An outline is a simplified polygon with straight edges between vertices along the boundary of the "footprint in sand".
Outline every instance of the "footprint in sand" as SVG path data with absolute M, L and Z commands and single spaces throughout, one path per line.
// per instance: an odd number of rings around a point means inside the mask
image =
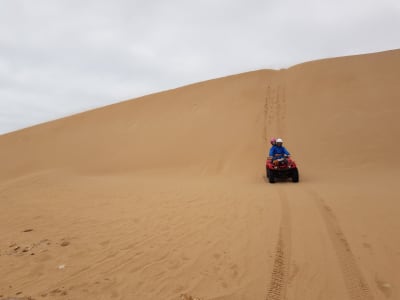
M 70 242 L 66 240 L 63 240 L 60 244 L 60 246 L 65 247 L 71 244 L 70 243 Z
M 376 280 L 376 283 L 378 287 L 384 295 L 388 298 L 390 298 L 392 293 L 392 286 L 387 282 L 382 281 L 380 280 Z
M 50 295 L 54 296 L 59 295 L 64 296 L 68 295 L 68 293 L 64 288 L 64 287 L 60 288 L 57 288 L 51 291 L 50 294 Z
M 17 243 L 13 243 L 9 245 L 9 249 L 3 252 L 4 255 L 14 255 L 14 256 L 31 255 L 31 256 L 35 255 L 34 249 L 36 249 L 36 253 L 38 251 L 43 252 L 48 250 L 44 248 L 46 244 L 47 246 L 51 244 L 49 240 L 45 239 L 38 242 L 22 245 L 18 245 Z
M 230 269 L 232 273 L 231 276 L 232 278 L 236 278 L 238 275 L 238 266 L 235 264 L 234 264 L 230 266 Z

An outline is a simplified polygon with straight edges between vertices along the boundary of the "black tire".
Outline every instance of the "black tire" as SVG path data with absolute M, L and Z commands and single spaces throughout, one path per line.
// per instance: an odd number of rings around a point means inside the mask
M 292 170 L 292 181 L 297 183 L 298 181 L 299 183 L 299 174 L 297 169 L 293 169 L 295 170 Z
M 270 175 L 270 169 L 269 171 L 268 167 L 266 167 L 266 175 L 268 179 Z
M 274 174 L 270 169 L 269 171 L 269 183 L 275 183 L 275 178 Z

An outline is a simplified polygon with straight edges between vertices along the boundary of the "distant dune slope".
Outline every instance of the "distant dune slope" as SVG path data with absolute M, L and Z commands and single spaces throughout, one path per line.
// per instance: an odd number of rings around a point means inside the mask
M 216 174 L 240 174 L 261 177 L 267 144 L 266 139 L 272 136 L 282 136 L 286 141 L 286 145 L 296 156 L 299 162 L 309 168 L 318 168 L 322 163 L 331 167 L 342 167 L 350 163 L 368 167 L 400 151 L 400 143 L 396 141 L 399 132 L 400 50 L 380 53 L 323 60 L 301 64 L 286 70 L 276 71 L 260 70 L 208 81 L 116 104 L 0 136 L 0 180 L 47 169 L 68 169 L 79 172 L 127 172 L 162 168 L 186 169 L 199 175 Z
M 347 166 L 377 167 L 400 152 L 400 144 L 398 140 L 400 129 L 399 115 L 400 111 L 400 50 L 372 54 L 346 57 L 312 62 L 298 65 L 288 70 L 285 77 L 287 89 L 287 97 L 290 101 L 286 123 L 288 140 L 299 158 L 307 164 L 317 167 L 321 165 L 340 168 Z M 398 161 L 390 161 L 398 166 Z

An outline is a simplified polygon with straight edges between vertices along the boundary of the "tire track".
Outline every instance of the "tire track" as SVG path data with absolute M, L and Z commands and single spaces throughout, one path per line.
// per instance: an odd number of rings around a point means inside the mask
M 286 91 L 285 86 L 279 85 L 275 87 L 267 86 L 264 108 L 264 128 L 265 140 L 268 145 L 268 136 L 271 134 L 280 136 L 284 134 L 285 130 L 286 108 Z
M 286 127 L 285 125 L 286 111 L 286 91 L 284 86 L 278 86 L 277 89 L 277 99 L 276 103 L 277 119 L 277 131 L 278 135 L 284 135 Z
M 290 252 L 291 246 L 291 225 L 289 204 L 285 193 L 280 189 L 278 189 L 278 198 L 281 204 L 281 220 L 277 242 L 275 250 L 275 256 L 269 286 L 266 297 L 266 300 L 282 300 L 286 299 L 286 291 L 289 280 Z M 270 135 L 282 135 L 285 128 L 286 108 L 285 87 L 268 85 L 267 88 L 264 107 L 264 127 L 265 141 L 266 145 L 269 145 L 269 140 Z
M 281 221 L 277 243 L 275 253 L 273 268 L 270 281 L 269 288 L 267 293 L 266 300 L 282 300 L 286 298 L 286 293 L 287 285 L 289 281 L 290 252 L 291 244 L 291 225 L 289 204 L 287 198 L 285 194 L 282 190 L 278 190 L 279 196 L 279 200 L 281 203 Z
M 357 263 L 356 259 L 344 234 L 340 227 L 337 219 L 333 211 L 317 193 L 313 191 L 308 191 L 313 198 L 322 216 L 335 251 L 342 271 L 345 284 L 351 299 L 356 300 L 372 300 L 374 299 L 369 287 Z
M 265 143 L 268 148 L 269 142 L 269 135 L 273 132 L 275 131 L 276 122 L 275 115 L 274 103 L 275 99 L 275 90 L 269 84 L 266 89 L 266 92 L 264 108 L 264 133 Z

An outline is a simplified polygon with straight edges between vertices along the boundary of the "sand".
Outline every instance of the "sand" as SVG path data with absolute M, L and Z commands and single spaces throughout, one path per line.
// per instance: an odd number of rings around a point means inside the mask
M 399 181 L 400 125 L 400 50 L 308 62 L 280 71 L 262 70 L 211 80 L 116 104 L 0 136 L 0 299 L 168 299 L 175 300 L 202 299 L 400 299 L 400 203 Z M 280 182 L 270 185 L 265 178 L 265 160 L 271 136 L 283 138 L 299 167 L 300 183 Z

